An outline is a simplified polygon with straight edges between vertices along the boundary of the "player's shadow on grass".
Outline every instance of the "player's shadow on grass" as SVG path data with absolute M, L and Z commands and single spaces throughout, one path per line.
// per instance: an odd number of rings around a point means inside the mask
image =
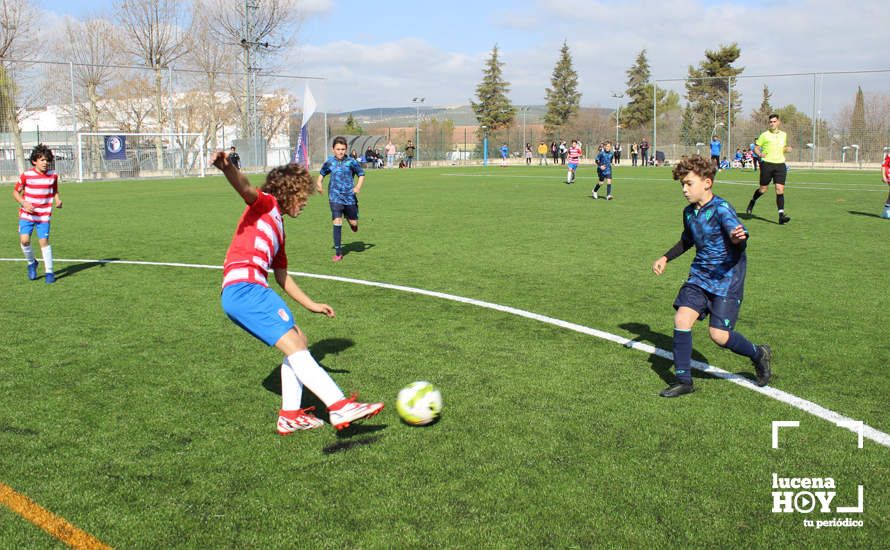
M 349 339 L 339 338 L 330 338 L 319 341 L 310 346 L 309 350 L 316 362 L 329 373 L 349 373 L 349 370 L 341 369 L 331 369 L 325 366 L 321 361 L 327 355 L 331 353 L 338 353 L 354 345 L 354 341 Z M 274 367 L 266 378 L 262 382 L 263 387 L 274 394 L 281 395 L 280 363 Z M 325 411 L 326 409 L 324 405 L 315 395 L 308 391 L 304 390 L 302 408 L 315 406 L 316 411 Z
M 366 243 L 362 241 L 354 241 L 343 245 L 342 249 L 345 255 L 351 253 L 361 253 L 366 251 L 375 246 L 375 244 L 371 243 Z
M 673 345 L 673 337 L 653 331 L 648 324 L 640 323 L 623 323 L 619 327 L 636 335 L 632 341 L 647 343 L 666 351 L 672 351 Z M 673 384 L 676 380 L 673 370 L 673 361 L 650 353 L 649 360 L 652 370 L 667 384 Z M 700 353 L 693 350 L 692 359 L 708 364 L 708 359 Z M 692 368 L 692 377 L 697 378 L 707 378 L 708 376 Z
M 884 219 L 881 215 L 873 213 L 868 212 L 856 211 L 849 210 L 848 212 L 851 214 L 855 215 L 871 217 L 882 219 Z
M 752 219 L 774 224 L 778 226 L 778 221 L 776 221 L 752 214 L 748 214 L 743 212 L 738 214 L 739 218 L 743 220 L 752 220 Z
M 70 276 L 82 271 L 95 267 L 104 267 L 109 264 L 109 262 L 118 260 L 121 258 L 105 258 L 98 261 L 94 261 L 68 265 L 59 270 L 55 271 L 55 276 L 57 280 L 66 277 Z
M 337 432 L 338 441 L 326 446 L 321 450 L 325 454 L 331 454 L 348 451 L 358 447 L 374 444 L 382 438 L 381 434 L 359 439 L 344 439 L 352 435 L 356 435 L 360 427 L 364 429 L 363 433 L 367 433 L 380 430 L 385 429 L 386 425 L 374 426 L 368 426 L 359 425 L 355 426 L 351 426 L 341 432 Z

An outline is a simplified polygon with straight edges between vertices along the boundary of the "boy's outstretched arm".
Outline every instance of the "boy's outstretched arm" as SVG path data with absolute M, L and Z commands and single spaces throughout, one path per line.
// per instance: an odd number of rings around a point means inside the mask
M 216 151 L 211 158 L 211 164 L 221 170 L 226 177 L 231 186 L 236 190 L 248 206 L 257 200 L 258 194 L 257 189 L 252 186 L 248 180 L 228 159 L 228 154 L 223 151 Z
M 660 275 L 663 273 L 667 263 L 683 254 L 687 250 L 694 244 L 691 240 L 687 240 L 685 232 L 684 233 L 680 240 L 660 258 L 654 262 L 652 267 L 653 271 L 656 275 Z
M 324 176 L 320 174 L 319 175 L 316 182 L 316 189 L 319 194 L 323 194 L 323 184 Z
M 335 317 L 335 312 L 328 304 L 314 302 L 311 298 L 302 291 L 285 269 L 274 269 L 274 274 L 276 281 L 287 294 L 304 308 L 311 312 L 324 314 L 329 317 Z

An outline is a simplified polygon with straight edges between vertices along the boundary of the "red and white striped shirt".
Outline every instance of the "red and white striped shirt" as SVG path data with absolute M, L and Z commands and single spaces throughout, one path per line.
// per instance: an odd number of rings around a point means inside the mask
M 581 158 L 582 154 L 582 149 L 579 147 L 570 147 L 568 151 L 567 162 L 573 164 L 578 164 Z
M 244 282 L 259 284 L 268 288 L 267 277 L 269 269 L 286 269 L 288 264 L 285 249 L 285 237 L 282 218 L 277 201 L 272 195 L 259 191 L 257 199 L 245 209 L 239 221 L 236 231 L 225 258 L 223 287 Z
M 32 169 L 21 174 L 20 178 L 15 186 L 15 190 L 22 194 L 24 200 L 33 205 L 34 213 L 28 213 L 23 208 L 19 208 L 19 218 L 25 220 L 41 223 L 50 221 L 53 208 L 53 200 L 58 191 L 58 175 L 51 170 L 44 174 Z

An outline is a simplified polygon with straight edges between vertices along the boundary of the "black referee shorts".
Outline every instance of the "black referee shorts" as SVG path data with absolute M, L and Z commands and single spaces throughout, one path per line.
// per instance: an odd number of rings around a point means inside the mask
M 760 160 L 760 180 L 759 182 L 761 186 L 767 186 L 771 182 L 784 185 L 786 181 L 787 167 L 785 163 L 772 163 Z

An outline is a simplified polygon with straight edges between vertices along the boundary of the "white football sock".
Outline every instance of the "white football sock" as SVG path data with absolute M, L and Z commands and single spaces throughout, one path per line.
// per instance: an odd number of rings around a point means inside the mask
M 31 244 L 27 245 L 21 245 L 21 248 L 28 263 L 31 264 L 35 262 L 35 258 L 33 250 Z
M 282 410 L 295 410 L 300 409 L 303 385 L 299 380 L 290 365 L 287 359 L 281 364 L 281 384 L 282 406 Z
M 311 391 L 327 406 L 345 398 L 344 394 L 325 370 L 318 365 L 308 350 L 304 350 L 288 356 L 287 360 L 300 382 Z
M 53 272 L 53 261 L 51 245 L 46 246 L 41 248 L 43 259 L 45 266 L 45 270 L 48 274 Z

